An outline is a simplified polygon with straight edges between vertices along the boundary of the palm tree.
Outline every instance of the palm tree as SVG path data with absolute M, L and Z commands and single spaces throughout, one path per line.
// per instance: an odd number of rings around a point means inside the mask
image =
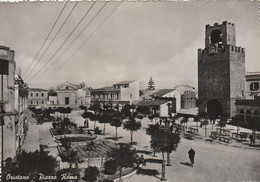
M 127 121 L 122 125 L 124 125 L 124 129 L 125 129 L 129 131 L 130 131 L 131 140 L 131 144 L 133 140 L 133 134 L 134 132 L 139 130 L 140 128 L 141 130 L 141 122 L 136 121 L 134 117 L 130 117 L 128 121 Z
M 123 144 L 125 145 L 119 145 L 121 146 L 112 149 L 111 152 L 108 153 L 108 157 L 112 159 L 111 160 L 115 161 L 119 167 L 119 174 L 120 180 L 118 181 L 122 181 L 122 168 L 125 167 L 131 167 L 137 162 L 136 153 L 134 150 L 131 150 L 129 145 Z
M 121 127 L 122 123 L 122 121 L 120 117 L 114 117 L 111 122 L 110 125 L 115 127 L 116 128 L 116 132 L 115 139 L 116 141 L 118 139 L 117 128 L 120 127 Z

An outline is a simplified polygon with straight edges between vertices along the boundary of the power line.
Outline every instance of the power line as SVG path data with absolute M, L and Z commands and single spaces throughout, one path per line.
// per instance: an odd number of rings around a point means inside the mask
M 78 26 L 82 21 L 88 13 L 89 11 L 85 14 L 85 15 L 81 20 L 79 23 L 74 29 L 68 37 L 63 43 L 60 47 L 51 58 L 40 70 L 40 71 L 33 76 L 29 81 L 37 77 L 34 76 L 37 76 L 47 65 L 53 58 L 58 52 L 70 37 L 74 31 L 75 31 Z M 109 2 L 105 2 L 104 4 L 99 10 L 93 18 L 91 19 L 89 24 L 88 25 L 92 22 L 103 9 L 107 4 Z M 96 0 L 92 5 L 90 9 L 88 10 L 90 10 L 96 2 Z
M 36 74 L 31 77 L 32 78 L 27 81 L 29 81 L 36 77 L 43 69 L 44 68 L 45 68 L 48 64 L 55 56 L 58 52 L 68 40 L 74 32 L 82 22 L 88 14 L 94 5 L 95 5 L 96 1 L 93 2 L 91 6 L 85 14 L 81 19 L 79 22 L 69 35 L 59 48 L 53 55 L 46 63 Z
M 70 42 L 69 46 L 66 47 L 62 52 L 61 54 L 60 52 L 60 56 L 56 59 L 59 59 L 61 55 L 63 55 L 65 51 L 66 50 L 70 49 L 73 44 L 82 34 L 88 27 L 99 14 L 102 10 L 106 4 L 103 5 L 103 6 L 95 15 L 81 31 L 72 42 Z
M 69 62 L 72 57 L 77 53 L 77 51 L 81 49 L 87 42 L 99 29 L 107 20 L 116 10 L 121 4 L 123 2 L 120 2 L 111 12 L 99 25 L 88 37 L 84 42 L 83 40 L 83 43 L 76 49 L 75 50 L 71 56 L 62 64 L 59 67 L 58 65 L 59 69 L 59 70 L 68 62 Z M 50 75 L 45 78 L 47 78 L 51 77 L 53 75 L 58 71 L 56 70 L 54 70 Z M 33 83 L 36 81 L 37 81 L 36 79 Z
M 23 75 L 24 77 L 26 74 L 33 64 L 35 62 L 36 58 L 42 49 L 43 47 L 50 35 L 57 23 L 60 17 L 68 3 L 68 0 L 63 7 L 56 20 L 48 34 L 40 48 L 37 53 L 32 62 L 29 66 L 26 71 Z
M 51 41 L 48 46 L 45 50 L 41 57 L 39 58 L 37 62 L 33 67 L 32 69 L 27 75 L 24 79 L 28 78 L 28 77 L 32 72 L 42 58 L 45 54 L 49 48 L 52 44 L 59 33 L 60 31 L 63 27 L 74 10 L 78 3 L 79 2 L 76 2 L 69 14 L 67 16 L 65 20 L 62 24 L 58 31 L 56 33 L 54 37 Z

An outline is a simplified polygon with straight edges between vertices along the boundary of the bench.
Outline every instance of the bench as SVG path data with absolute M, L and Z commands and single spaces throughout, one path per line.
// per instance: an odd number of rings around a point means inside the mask
M 239 135 L 241 139 L 246 139 L 248 137 L 248 133 L 244 132 L 240 132 Z
M 191 140 L 195 138 L 194 137 L 192 134 L 186 132 L 185 134 L 184 132 L 184 138 L 191 139 Z
M 221 131 L 221 135 L 230 136 L 231 131 L 219 128 L 216 128 L 216 130 L 219 134 Z
M 219 137 L 219 133 L 218 133 L 214 131 L 212 131 L 210 136 L 208 136 L 214 140 L 218 139 Z
M 231 143 L 232 141 L 232 139 L 225 137 L 221 136 L 220 139 L 220 141 L 227 143 Z
M 190 131 L 191 133 L 198 134 L 199 133 L 198 129 L 190 127 L 189 126 L 188 131 Z

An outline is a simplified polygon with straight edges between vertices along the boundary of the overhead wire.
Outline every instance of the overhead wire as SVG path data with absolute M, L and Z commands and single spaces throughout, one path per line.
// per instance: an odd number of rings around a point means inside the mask
M 32 62 L 28 67 L 23 76 L 25 76 L 28 71 L 31 67 L 35 61 L 37 57 L 42 49 L 44 45 L 48 39 L 50 35 L 57 23 L 60 17 L 68 3 L 68 1 L 67 1 L 60 12 L 56 20 L 48 34 L 40 48 L 37 53 Z
M 84 42 L 83 40 L 83 43 L 78 46 L 69 58 L 64 62 L 60 65 L 58 66 L 59 70 L 67 63 L 68 63 L 75 54 L 85 45 L 88 41 L 101 27 L 107 20 L 116 10 L 122 3 L 121 1 L 110 13 L 98 26 L 88 37 Z M 56 73 L 57 73 L 57 69 L 55 70 L 44 79 L 46 79 L 52 76 Z M 35 83 L 36 79 L 35 81 L 32 83 Z
M 40 74 L 40 73 L 43 69 L 44 68 L 46 67 L 55 56 L 58 52 L 68 40 L 74 32 L 82 22 L 88 14 L 95 4 L 96 2 L 95 0 L 94 2 L 85 14 L 81 19 L 79 22 L 69 35 L 66 39 L 61 45 L 57 51 L 56 49 L 56 51 L 53 55 L 45 64 L 41 69 L 28 80 L 29 81 L 36 77 L 36 76 Z
M 52 39 L 48 46 L 45 50 L 41 57 L 38 59 L 37 63 L 36 63 L 28 74 L 24 79 L 26 80 L 30 74 L 31 74 L 34 69 L 38 64 L 39 62 L 48 50 L 49 48 L 52 44 L 63 27 L 67 21 L 68 19 L 71 15 L 76 7 L 78 3 L 77 1 L 75 4 L 68 15 L 67 16 L 66 18 L 59 29 L 56 33 L 54 37 L 53 39 L 52 37 Z
M 66 50 L 71 47 L 71 46 L 79 37 L 85 30 L 95 19 L 101 12 L 107 4 L 109 2 L 105 2 L 101 8 L 99 10 L 92 18 L 88 23 L 76 37 L 69 45 L 66 49 L 63 50 Z M 38 77 L 33 77 L 33 79 L 37 79 L 40 77 L 36 78 Z M 57 53 L 60 49 L 56 52 Z M 52 57 L 53 58 L 56 54 Z

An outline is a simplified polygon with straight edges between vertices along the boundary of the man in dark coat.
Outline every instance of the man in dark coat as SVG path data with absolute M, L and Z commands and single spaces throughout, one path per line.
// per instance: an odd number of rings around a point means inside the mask
M 195 154 L 195 151 L 191 148 L 188 153 L 191 164 L 192 168 L 193 167 Z

